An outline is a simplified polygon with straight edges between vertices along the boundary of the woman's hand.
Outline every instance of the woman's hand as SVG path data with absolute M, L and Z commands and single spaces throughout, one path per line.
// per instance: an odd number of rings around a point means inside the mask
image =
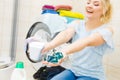
M 62 53 L 62 52 L 56 52 L 56 53 L 54 53 L 52 56 L 49 56 L 49 58 L 47 58 L 45 59 L 46 61 L 42 61 L 43 64 L 47 65 L 47 66 L 59 66 L 63 61 L 65 61 L 67 57 L 65 53 Z M 50 57 L 51 57 L 51 58 Z M 57 59 L 56 59 L 57 58 Z M 56 62 L 57 61 L 57 62 Z
M 52 49 L 52 47 L 50 43 L 48 42 L 49 43 L 45 43 L 45 45 L 41 52 L 42 53 L 44 54 L 45 53 Z
M 45 61 L 42 61 L 42 63 L 48 66 L 57 66 L 61 65 L 61 64 L 64 60 L 65 59 L 61 59 L 57 62 L 59 63 L 53 63 Z

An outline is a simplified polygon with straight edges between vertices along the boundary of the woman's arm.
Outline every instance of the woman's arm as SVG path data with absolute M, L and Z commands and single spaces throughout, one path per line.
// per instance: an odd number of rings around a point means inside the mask
M 42 51 L 43 53 L 48 51 L 60 45 L 69 41 L 73 36 L 75 32 L 75 31 L 74 27 L 70 27 L 65 30 L 61 32 L 51 41 L 46 44 Z
M 82 39 L 79 39 L 65 48 L 63 49 L 63 53 L 69 54 L 80 51 L 81 50 L 85 48 L 85 47 L 92 46 L 98 46 L 103 44 L 104 42 L 105 44 L 105 41 L 100 33 L 95 33 L 91 35 Z M 109 31 L 113 33 L 113 32 L 112 28 L 107 28 Z

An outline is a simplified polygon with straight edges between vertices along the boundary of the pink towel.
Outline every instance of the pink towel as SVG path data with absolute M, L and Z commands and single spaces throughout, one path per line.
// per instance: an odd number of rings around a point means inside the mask
M 45 5 L 42 7 L 42 11 L 43 10 L 49 9 L 54 10 L 55 7 L 51 5 Z
M 55 10 L 68 10 L 68 11 L 72 10 L 72 7 L 69 5 L 57 5 L 56 7 L 55 5 Z

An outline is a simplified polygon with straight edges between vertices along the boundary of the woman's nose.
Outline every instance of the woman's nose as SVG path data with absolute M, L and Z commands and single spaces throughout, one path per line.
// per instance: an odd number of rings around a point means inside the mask
M 90 3 L 85 6 L 91 8 L 94 6 Z

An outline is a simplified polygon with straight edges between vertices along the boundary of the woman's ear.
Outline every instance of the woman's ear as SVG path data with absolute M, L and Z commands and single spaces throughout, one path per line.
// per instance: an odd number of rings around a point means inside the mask
M 106 9 L 103 9 L 103 15 L 105 15 L 106 11 Z

